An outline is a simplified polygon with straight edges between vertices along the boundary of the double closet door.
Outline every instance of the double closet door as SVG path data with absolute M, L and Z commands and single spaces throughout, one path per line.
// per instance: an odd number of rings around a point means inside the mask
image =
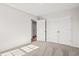
M 64 18 L 53 19 L 49 20 L 48 25 L 48 26 L 47 33 L 48 31 L 47 37 L 48 35 L 47 41 L 59 43 L 64 44 L 70 45 L 71 43 L 71 21 L 70 17 L 62 17 Z

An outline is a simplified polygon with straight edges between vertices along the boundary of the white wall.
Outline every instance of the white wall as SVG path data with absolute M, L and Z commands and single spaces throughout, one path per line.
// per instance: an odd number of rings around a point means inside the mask
M 56 22 L 57 20 L 55 19 L 58 19 L 66 17 L 71 17 L 68 19 L 72 21 L 70 21 L 71 25 L 70 24 L 71 28 L 70 35 L 71 33 L 70 37 L 72 38 L 68 41 L 71 42 L 66 44 L 69 45 L 79 47 L 79 7 L 76 8 L 70 9 L 71 10 L 66 10 L 58 12 L 55 12 L 44 16 L 47 20 L 47 39 L 48 41 L 57 42 L 62 39 L 58 39 L 58 37 L 56 33 L 55 32 L 58 27 L 57 28 L 58 24 L 57 26 L 58 23 Z M 62 44 L 66 41 L 65 40 L 64 39 L 64 42 L 58 42 Z M 65 25 L 65 20 L 64 23 Z M 62 36 L 61 34 L 60 36 Z M 65 39 L 65 37 L 63 38 Z M 62 22 L 62 21 L 61 20 L 61 22 Z M 63 25 L 63 24 L 62 23 L 62 25 Z M 62 28 L 61 27 L 61 29 L 62 29 Z M 55 30 L 55 31 L 54 32 L 54 30 Z
M 31 41 L 31 24 L 30 17 L 28 16 L 29 15 L 16 9 L 10 7 L 3 4 L 0 4 L 0 51 L 1 51 L 11 48 L 24 44 L 32 42 Z

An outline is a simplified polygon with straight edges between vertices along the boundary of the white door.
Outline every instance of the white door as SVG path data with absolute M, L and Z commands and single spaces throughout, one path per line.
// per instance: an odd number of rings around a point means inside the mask
M 63 18 L 52 19 L 48 20 L 47 29 L 47 41 L 58 43 L 70 45 L 71 43 L 71 21 L 70 17 L 61 17 Z
M 40 41 L 45 41 L 45 20 L 41 20 L 37 21 L 37 40 Z
M 57 39 L 59 39 L 59 43 L 61 43 L 69 45 L 71 44 L 71 21 L 70 17 L 63 17 L 65 18 L 60 18 L 58 22 L 58 29 L 59 33 L 58 34 L 59 38 Z
M 58 25 L 57 20 L 50 19 L 48 20 L 47 21 L 47 41 L 52 42 L 58 42 L 57 31 L 58 27 L 57 23 Z

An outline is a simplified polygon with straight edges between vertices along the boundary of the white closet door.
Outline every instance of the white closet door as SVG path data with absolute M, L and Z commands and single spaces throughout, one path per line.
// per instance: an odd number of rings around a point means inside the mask
M 65 18 L 60 18 L 58 21 L 58 29 L 59 33 L 58 34 L 57 32 L 58 36 L 59 43 L 70 45 L 71 43 L 71 21 L 70 17 L 63 17 Z
M 52 42 L 54 42 L 64 44 L 71 45 L 71 21 L 70 17 L 60 17 L 62 18 L 52 19 L 52 17 L 49 21 L 48 19 L 47 26 L 47 41 Z
M 50 42 L 58 42 L 57 32 L 56 32 L 58 27 L 57 22 L 58 21 L 54 19 L 50 19 L 48 20 L 47 21 L 47 41 Z
M 37 40 L 40 41 L 45 41 L 45 20 L 41 20 L 37 21 Z

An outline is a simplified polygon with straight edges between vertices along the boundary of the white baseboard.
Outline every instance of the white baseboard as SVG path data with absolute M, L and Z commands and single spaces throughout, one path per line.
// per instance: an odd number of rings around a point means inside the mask
M 79 48 L 79 42 L 74 42 L 76 41 L 68 43 L 57 42 L 53 41 L 52 42 L 62 44 L 70 46 Z M 49 41 L 47 42 L 51 42 L 51 41 Z

